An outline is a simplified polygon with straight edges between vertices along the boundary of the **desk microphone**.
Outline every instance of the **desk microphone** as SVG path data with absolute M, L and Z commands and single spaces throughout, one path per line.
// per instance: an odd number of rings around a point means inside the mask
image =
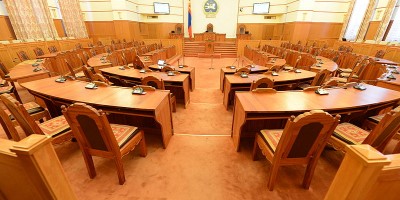
M 234 67 L 234 65 L 237 61 L 238 63 L 238 57 L 236 57 L 235 61 L 229 66 Z

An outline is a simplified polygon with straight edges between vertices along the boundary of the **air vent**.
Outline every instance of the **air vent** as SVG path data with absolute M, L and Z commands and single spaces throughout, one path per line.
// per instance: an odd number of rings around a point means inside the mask
M 276 16 L 264 16 L 264 19 L 276 19 Z
M 147 19 L 158 19 L 158 16 L 147 16 Z

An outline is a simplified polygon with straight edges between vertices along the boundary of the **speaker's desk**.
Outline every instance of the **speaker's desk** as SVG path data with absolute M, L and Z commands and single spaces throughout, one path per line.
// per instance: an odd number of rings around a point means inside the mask
M 61 115 L 60 105 L 68 105 L 77 102 L 82 102 L 91 105 L 97 109 L 101 109 L 109 113 L 108 118 L 111 123 L 116 123 L 136 126 L 142 128 L 145 132 L 152 132 L 161 133 L 163 146 L 166 148 L 173 133 L 172 115 L 170 105 L 169 91 L 165 90 L 148 91 L 146 95 L 133 95 L 131 88 L 109 86 L 107 87 L 99 87 L 96 89 L 86 89 L 87 82 L 67 80 L 64 84 L 55 82 L 56 77 L 52 77 L 20 84 L 36 97 L 43 99 L 52 117 Z
M 380 110 L 397 104 L 400 99 L 400 92 L 370 85 L 366 85 L 367 89 L 363 91 L 355 89 L 351 87 L 347 88 L 328 89 L 329 95 L 319 95 L 312 91 L 305 92 L 301 91 L 280 91 L 273 93 L 237 92 L 235 96 L 235 103 L 232 130 L 232 136 L 235 148 L 238 152 L 240 145 L 240 139 L 244 136 L 251 136 L 263 129 L 275 129 L 283 128 L 288 118 L 293 115 L 296 116 L 310 110 L 320 109 L 333 114 L 341 114 L 341 121 L 343 122 L 351 119 L 364 118 L 377 114 Z

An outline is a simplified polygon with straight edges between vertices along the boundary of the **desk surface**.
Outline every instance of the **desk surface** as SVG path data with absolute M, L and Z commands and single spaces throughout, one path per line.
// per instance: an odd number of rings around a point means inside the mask
M 241 103 L 246 112 L 303 112 L 316 109 L 321 109 L 329 112 L 329 111 L 342 109 L 353 108 L 398 100 L 400 99 L 400 92 L 390 90 L 370 85 L 366 85 L 368 90 L 361 91 L 350 87 L 346 89 L 341 88 L 339 89 L 327 89 L 330 93 L 327 95 L 319 95 L 312 91 L 307 92 L 299 91 L 280 91 L 274 94 L 268 93 L 237 92 L 236 97 Z M 280 102 L 278 103 L 266 103 L 264 99 L 268 99 L 268 102 Z
M 9 75 L 12 81 L 17 81 L 23 79 L 28 79 L 36 77 L 48 77 L 49 75 L 49 71 L 43 68 L 42 62 L 37 62 L 37 60 L 27 60 L 25 61 L 20 63 L 11 69 Z M 37 63 L 39 64 L 38 68 L 43 69 L 41 70 L 36 72 L 32 71 L 36 68 L 31 65 L 35 63 Z
M 112 74 L 125 77 L 137 78 L 140 79 L 149 76 L 155 76 L 165 81 L 163 82 L 183 82 L 190 75 L 186 74 L 180 74 L 173 76 L 168 76 L 166 72 L 151 72 L 141 73 L 140 70 L 131 68 L 132 69 L 128 69 L 122 70 L 118 68 L 120 67 L 110 67 L 108 68 L 104 68 L 99 70 L 102 72 Z
M 326 69 L 332 72 L 336 71 L 338 69 L 338 65 L 333 61 L 327 58 L 321 56 L 317 56 L 316 58 L 317 60 L 317 64 L 320 61 L 322 61 L 322 65 L 321 63 L 319 67 L 315 66 L 311 67 L 311 69 L 316 69 L 320 70 L 322 69 Z
M 48 78 L 21 84 L 24 88 L 42 94 L 58 98 L 66 99 L 78 102 L 83 102 L 95 105 L 106 105 L 112 107 L 128 108 L 146 110 L 152 110 L 156 109 L 162 99 L 168 95 L 169 95 L 169 91 L 158 90 L 154 91 L 150 91 L 145 95 L 132 95 L 132 88 L 116 87 L 111 86 L 109 87 L 100 87 L 97 89 L 86 89 L 85 86 L 89 83 L 81 81 L 73 81 L 69 80 L 64 83 L 59 83 L 55 82 L 55 77 Z
M 106 58 L 108 54 L 109 53 L 102 53 L 97 55 L 96 55 L 88 59 L 87 64 L 92 67 L 111 66 L 111 63 L 106 60 Z M 103 58 L 104 58 L 104 60 L 100 60 Z
M 174 70 L 185 73 L 190 73 L 196 68 L 192 67 L 188 66 L 188 67 L 179 68 L 178 66 L 170 66 L 168 67 L 172 67 Z M 155 64 L 148 66 L 150 69 L 155 70 L 160 70 L 163 69 L 158 66 L 160 65 Z
M 290 72 L 281 70 L 278 74 L 280 75 L 276 76 L 272 76 L 271 74 L 250 74 L 249 73 L 248 78 L 242 78 L 241 76 L 237 75 L 226 75 L 225 78 L 230 84 L 235 84 L 250 83 L 264 77 L 267 77 L 275 82 L 282 82 L 291 81 L 295 82 L 299 80 L 310 79 L 314 78 L 316 74 L 317 73 L 309 71 L 303 70 L 299 70 L 302 72 L 300 73 Z
M 53 52 L 55 53 L 50 53 L 39 56 L 37 56 L 38 59 L 47 58 L 52 58 L 57 56 L 60 52 Z

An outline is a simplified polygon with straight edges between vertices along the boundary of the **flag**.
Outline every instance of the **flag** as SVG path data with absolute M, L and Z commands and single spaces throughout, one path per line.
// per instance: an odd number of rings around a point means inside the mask
M 190 0 L 189 0 L 188 7 L 188 30 L 189 38 L 192 38 L 192 19 L 191 8 L 191 4 Z

